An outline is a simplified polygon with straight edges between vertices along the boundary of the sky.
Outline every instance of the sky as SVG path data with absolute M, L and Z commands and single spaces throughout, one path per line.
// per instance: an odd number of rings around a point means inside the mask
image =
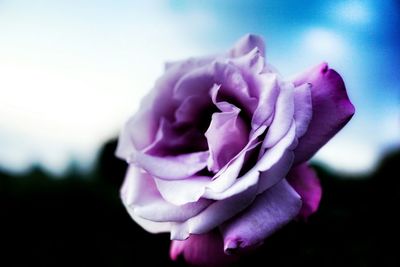
M 73 161 L 84 169 L 89 168 L 102 144 L 117 135 L 123 124 L 138 108 L 140 99 L 151 89 L 157 77 L 161 75 L 166 61 L 222 52 L 228 49 L 238 38 L 249 32 L 263 35 L 267 46 L 266 60 L 287 77 L 324 61 L 343 75 L 350 98 L 356 107 L 356 114 L 350 123 L 316 155 L 315 159 L 338 171 L 349 173 L 360 173 L 370 171 L 386 151 L 400 146 L 400 4 L 396 0 L 370 1 L 306 1 L 248 1 L 244 0 L 220 1 L 98 1 L 50 0 L 44 1 L 0 0 L 0 168 L 17 172 L 26 170 L 36 163 L 55 173 L 62 173 Z

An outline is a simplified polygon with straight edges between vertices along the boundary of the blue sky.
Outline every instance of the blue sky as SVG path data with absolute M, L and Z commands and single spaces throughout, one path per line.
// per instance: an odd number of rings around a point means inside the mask
M 325 60 L 343 75 L 351 98 L 357 109 L 355 116 L 348 126 L 315 157 L 338 171 L 361 172 L 370 170 L 385 150 L 399 145 L 400 123 L 400 55 L 400 4 L 395 1 L 307 1 L 307 5 L 300 1 L 145 1 L 36 1 L 2 0 L 0 7 L 0 167 L 15 171 L 25 170 L 37 162 L 54 172 L 62 172 L 72 158 L 86 168 L 93 160 L 100 145 L 117 134 L 124 121 L 137 109 L 140 98 L 151 88 L 154 81 L 162 72 L 164 61 L 224 51 L 237 39 L 249 32 L 261 34 L 267 42 L 267 60 L 288 76 Z

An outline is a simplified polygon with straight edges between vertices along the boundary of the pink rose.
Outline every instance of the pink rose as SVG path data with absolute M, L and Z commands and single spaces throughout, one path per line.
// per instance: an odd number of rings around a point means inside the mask
M 126 124 L 120 136 L 116 154 L 130 164 L 121 192 L 122 200 L 132 218 L 146 230 L 153 233 L 170 232 L 172 241 L 170 254 L 174 260 L 181 254 L 191 264 L 212 266 L 230 262 L 237 256 L 228 256 L 258 246 L 270 235 L 297 216 L 306 217 L 316 211 L 321 197 L 321 188 L 317 177 L 305 162 L 346 124 L 354 113 L 354 108 L 348 98 L 344 84 L 340 75 L 323 63 L 301 74 L 293 80 L 285 80 L 272 66 L 265 62 L 265 44 L 260 36 L 246 35 L 236 43 L 232 49 L 221 55 L 190 59 L 167 64 L 165 73 L 156 83 L 152 91 L 143 99 L 140 109 Z

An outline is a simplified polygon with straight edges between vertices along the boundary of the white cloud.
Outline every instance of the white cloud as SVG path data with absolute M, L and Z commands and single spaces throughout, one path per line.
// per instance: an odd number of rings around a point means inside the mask
M 179 25 L 161 3 L 133 4 L 128 2 L 117 8 L 108 10 L 100 4 L 92 2 L 88 10 L 86 2 L 52 1 L 40 4 L 33 4 L 29 1 L 3 2 L 0 20 L 0 91 L 0 116 L 2 152 L 0 154 L 0 165 L 13 169 L 23 169 L 34 163 L 40 163 L 57 173 L 66 166 L 70 157 L 75 156 L 83 159 L 87 162 L 94 158 L 95 152 L 104 141 L 116 135 L 125 121 L 138 107 L 140 99 L 152 86 L 156 78 L 162 73 L 164 61 L 196 54 L 197 45 L 187 45 L 187 39 L 181 35 Z M 105 24 L 103 16 L 112 13 L 112 19 Z
M 367 1 L 353 0 L 348 1 L 339 1 L 333 5 L 329 7 L 329 12 L 331 16 L 342 22 L 346 22 L 352 24 L 366 24 L 371 22 L 373 18 L 372 10 L 370 6 Z
M 315 57 L 322 58 L 328 60 L 333 57 L 336 59 L 341 58 L 345 55 L 347 47 L 343 38 L 338 34 L 330 30 L 323 28 L 310 28 L 304 33 L 303 38 L 303 49 L 311 54 Z

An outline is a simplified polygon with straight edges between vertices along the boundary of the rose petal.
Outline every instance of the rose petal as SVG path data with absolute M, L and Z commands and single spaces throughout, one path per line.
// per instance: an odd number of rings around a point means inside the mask
M 224 62 L 216 61 L 213 65 L 214 80 L 215 84 L 219 85 L 218 90 L 214 89 L 215 93 L 215 102 L 221 102 L 225 101 L 235 105 L 241 108 L 244 112 L 250 116 L 254 111 L 257 103 L 257 99 L 251 95 L 250 88 L 242 72 L 238 66 L 236 66 L 231 62 Z
M 256 164 L 254 168 L 261 172 L 259 181 L 258 186 L 258 193 L 262 193 L 264 191 L 277 183 L 285 177 L 291 166 L 294 158 L 294 154 L 293 150 L 297 144 L 297 140 L 295 132 L 296 127 L 294 122 L 292 121 L 291 127 L 285 136 L 274 146 L 270 148 L 264 153 Z
M 167 201 L 175 205 L 183 205 L 191 202 L 195 202 L 199 200 L 205 192 L 205 188 L 209 185 L 211 181 L 211 177 L 207 176 L 194 176 L 185 179 L 179 180 L 171 180 L 155 179 L 155 182 L 160 193 L 163 197 Z
M 227 190 L 231 186 L 235 183 L 246 159 L 252 151 L 254 149 L 259 146 L 262 142 L 252 143 L 254 142 L 248 144 L 245 148 L 224 166 L 214 177 L 212 182 L 207 186 L 207 190 L 217 193 Z
M 239 174 L 242 169 L 244 163 L 249 154 L 253 152 L 252 150 L 256 148 L 260 145 L 260 142 L 257 142 L 257 138 L 265 132 L 266 127 L 261 127 L 252 134 L 250 139 L 247 145 L 234 157 L 214 175 L 213 180 L 207 187 L 205 196 L 208 198 L 212 196 L 212 199 L 220 199 L 220 196 L 226 194 L 218 194 L 224 191 L 233 186 L 236 182 Z M 235 192 L 234 190 L 229 192 Z
M 261 72 L 264 70 L 265 65 L 265 61 L 258 48 L 255 48 L 248 53 L 242 56 L 236 58 L 232 58 L 228 60 L 228 65 L 234 65 L 236 70 L 240 72 L 240 74 L 232 75 L 230 80 L 237 83 L 237 80 L 241 80 L 246 86 L 238 87 L 246 89 L 242 92 L 235 87 L 239 86 L 226 86 L 230 92 L 223 92 L 227 95 L 236 100 L 235 101 L 241 104 L 243 108 L 250 118 L 254 112 L 257 106 L 257 102 L 259 102 L 260 94 L 264 91 L 263 85 L 258 81 L 260 76 L 262 76 Z M 236 78 L 240 76 L 240 79 Z
M 234 255 L 225 255 L 223 248 L 223 242 L 222 237 L 218 231 L 213 231 L 206 234 L 198 235 L 192 235 L 186 240 L 182 241 L 174 240 L 171 242 L 170 253 L 170 258 L 175 261 L 181 256 L 182 256 L 188 264 L 196 266 L 210 267 L 227 266 L 235 262 L 239 258 Z
M 258 196 L 251 206 L 238 216 L 230 220 L 220 227 L 224 240 L 224 248 L 227 253 L 233 253 L 251 246 L 255 246 L 263 242 L 265 238 L 269 236 L 291 220 L 297 215 L 301 207 L 301 198 L 291 186 L 290 186 L 285 179 Z
M 257 186 L 252 186 L 243 192 L 226 199 L 214 202 L 201 212 L 184 222 L 174 224 L 171 229 L 171 239 L 178 240 L 183 240 L 188 238 L 190 234 L 203 234 L 210 231 L 225 221 L 236 215 L 251 204 L 254 199 L 256 194 Z
M 295 88 L 294 93 L 294 117 L 296 125 L 296 134 L 297 138 L 302 137 L 306 132 L 308 128 L 310 122 L 312 118 L 312 107 L 311 88 L 311 84 L 305 83 Z
M 171 228 L 172 227 L 170 222 L 156 222 L 144 219 L 136 215 L 133 208 L 128 206 L 125 206 L 127 210 L 128 213 L 135 222 L 145 230 L 153 234 L 170 232 Z
M 234 46 L 227 54 L 231 57 L 237 57 L 242 56 L 248 53 L 254 49 L 254 48 L 258 48 L 262 56 L 265 57 L 265 45 L 262 37 L 257 35 L 251 34 L 247 34 L 237 41 Z
M 229 62 L 233 63 L 233 65 L 237 66 L 240 70 L 243 76 L 247 82 L 251 84 L 253 80 L 253 76 L 257 76 L 258 75 L 264 70 L 265 64 L 264 58 L 261 54 L 260 49 L 256 47 L 248 53 L 242 56 L 234 58 L 229 59 L 228 63 Z M 258 96 L 260 89 L 261 88 L 254 88 L 254 92 L 253 90 L 249 95 Z
M 125 205 L 131 214 L 135 215 L 134 220 L 137 216 L 149 221 L 156 222 L 171 222 L 184 221 L 196 215 L 211 203 L 211 201 L 204 199 L 198 201 L 194 203 L 189 203 L 185 205 L 177 206 L 165 201 L 159 193 L 152 177 L 146 173 L 137 169 L 136 167 L 130 165 L 124 183 L 121 190 L 121 197 Z
M 198 129 L 194 128 L 190 128 L 186 125 L 181 124 L 176 122 L 172 123 L 165 119 L 161 119 L 160 125 L 158 131 L 154 140 L 152 144 L 142 150 L 141 152 L 149 155 L 156 156 L 164 156 L 189 153 L 192 152 L 203 151 L 208 149 L 206 139 L 203 133 Z
M 313 116 L 307 131 L 303 137 L 299 140 L 299 144 L 295 151 L 296 156 L 295 163 L 300 163 L 306 161 L 310 158 L 350 120 L 355 111 L 354 107 L 348 97 L 344 83 L 341 77 L 336 71 L 329 69 L 327 63 L 323 63 L 299 75 L 293 81 L 294 85 L 298 86 L 305 83 L 309 83 L 313 86 L 311 89 Z
M 276 104 L 276 100 L 279 94 L 280 89 L 278 85 L 277 75 L 273 73 L 265 73 L 257 76 L 254 81 L 257 88 L 262 88 L 259 94 L 259 98 L 256 110 L 254 112 L 252 117 L 251 124 L 253 130 L 257 129 L 273 116 Z M 269 126 L 269 123 L 266 125 Z
M 189 96 L 188 98 L 184 99 L 182 103 L 178 108 L 175 113 L 175 117 L 177 122 L 184 123 L 191 123 L 198 124 L 199 119 L 203 119 L 209 121 L 210 116 L 203 114 L 208 111 L 209 107 L 212 107 L 212 102 L 210 98 L 203 95 L 196 95 L 194 96 Z M 197 124 L 193 126 L 198 126 Z
M 208 92 L 212 87 L 215 83 L 213 70 L 214 68 L 214 64 L 210 64 L 190 71 L 180 77 L 175 86 L 173 90 L 173 97 L 181 102 L 188 98 L 188 97 L 195 96 L 205 97 L 208 96 Z
M 212 190 L 209 185 L 203 197 L 210 199 L 218 200 L 227 198 L 244 191 L 248 188 L 257 184 L 257 194 L 260 194 L 283 179 L 287 174 L 292 164 L 294 157 L 293 149 L 297 146 L 297 140 L 295 132 L 295 125 L 293 121 L 291 127 L 286 136 L 279 141 L 275 146 L 267 150 L 261 157 L 254 167 L 249 170 L 246 174 L 234 180 L 234 183 L 224 191 L 220 192 Z M 256 137 L 263 132 L 261 126 L 256 132 Z
M 260 174 L 257 170 L 253 168 L 245 174 L 239 178 L 235 178 L 233 184 L 229 187 L 228 187 L 223 191 L 213 188 L 209 186 L 206 186 L 205 191 L 203 195 L 204 198 L 215 200 L 221 200 L 226 199 L 243 192 L 249 188 L 256 185 L 259 179 Z
M 288 175 L 288 180 L 289 184 L 293 187 L 302 198 L 303 204 L 299 214 L 301 218 L 305 219 L 317 211 L 321 199 L 322 193 L 322 189 L 318 178 L 314 170 L 313 170 L 306 164 L 300 164 L 291 170 Z
M 212 114 L 211 122 L 209 127 L 205 134 L 208 144 L 210 154 L 207 166 L 210 171 L 217 172 L 245 147 L 245 146 L 248 141 L 248 131 L 243 120 L 239 115 L 240 109 L 233 107 L 231 111 L 216 113 Z
M 160 195 L 153 198 L 155 199 L 144 204 L 139 206 L 132 205 L 129 207 L 133 208 L 134 214 L 144 219 L 149 220 L 155 222 L 182 222 L 187 220 L 198 214 L 213 202 L 205 199 L 201 199 L 196 202 L 193 202 L 178 206 L 167 202 Z
M 248 172 L 244 175 L 238 178 L 239 173 L 247 152 L 250 151 L 261 143 L 257 143 L 242 151 L 216 175 L 214 180 L 212 180 L 207 176 L 195 176 L 179 180 L 171 180 L 155 179 L 157 187 L 164 199 L 175 205 L 182 205 L 199 200 L 201 197 L 213 200 L 221 200 L 242 192 L 255 185 L 258 181 L 259 173 L 257 170 L 253 169 Z
M 286 134 L 290 127 L 293 119 L 294 111 L 294 94 L 293 85 L 290 83 L 283 83 L 283 81 L 280 85 L 280 91 L 275 104 L 274 117 L 268 131 L 266 135 L 262 146 L 265 148 L 269 148 L 272 147 Z
M 177 65 L 168 69 L 157 81 L 154 87 L 149 94 L 144 97 L 136 114 L 128 120 L 120 134 L 116 154 L 120 158 L 127 160 L 134 151 L 143 149 L 152 143 L 156 135 L 161 117 L 173 119 L 174 113 L 177 103 L 173 98 L 173 90 L 178 80 L 188 72 L 192 70 L 193 66 L 185 66 Z
M 224 199 L 236 194 L 243 192 L 251 186 L 255 185 L 259 175 L 259 172 L 255 170 L 251 173 L 250 172 L 239 178 L 237 178 L 247 154 L 250 151 L 261 143 L 255 140 L 265 131 L 266 127 L 261 127 L 252 135 L 251 139 L 244 149 L 237 155 L 216 174 L 212 181 L 209 177 L 195 176 L 179 180 L 169 180 L 155 179 L 156 185 L 164 199 L 175 205 L 182 205 L 187 203 L 196 201 L 202 197 L 209 199 L 216 200 Z
M 221 61 L 215 61 L 211 64 L 191 71 L 181 77 L 174 88 L 174 99 L 184 102 L 187 98 L 197 96 L 202 98 L 206 98 L 207 93 L 216 85 L 222 86 L 218 93 L 219 97 L 218 102 L 225 101 L 240 107 L 247 113 L 251 114 L 254 111 L 257 101 L 255 97 L 250 96 L 250 90 L 239 68 L 228 61 L 225 60 Z
M 129 161 L 129 162 L 134 163 L 142 168 L 148 172 L 149 174 L 158 178 L 174 180 L 179 179 L 183 179 L 191 176 L 203 169 L 207 166 L 207 160 L 210 154 L 207 150 L 202 152 L 198 152 L 183 154 L 176 156 L 168 156 L 162 157 L 152 156 L 141 152 L 137 152 L 133 154 Z

